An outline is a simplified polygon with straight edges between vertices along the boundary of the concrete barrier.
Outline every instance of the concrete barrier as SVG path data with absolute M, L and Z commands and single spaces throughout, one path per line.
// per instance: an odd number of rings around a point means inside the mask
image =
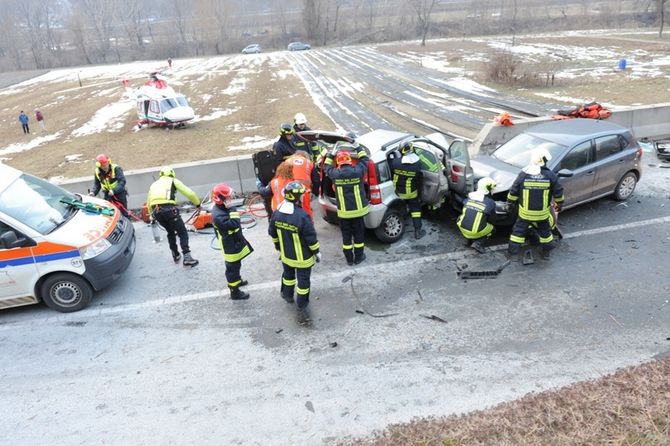
M 203 198 L 216 183 L 226 182 L 239 192 L 255 192 L 255 175 L 251 155 L 239 156 L 172 165 L 176 172 L 178 178 Z M 618 108 L 608 120 L 632 129 L 636 138 L 659 138 L 670 134 L 670 103 L 645 106 Z M 551 120 L 551 117 L 539 117 L 515 121 L 515 126 L 506 127 L 491 123 L 484 126 L 470 146 L 470 155 L 481 152 L 490 153 L 498 146 L 517 134 L 522 132 L 533 125 Z M 146 194 L 151 183 L 157 179 L 159 168 L 125 171 L 129 196 L 129 207 L 138 209 L 146 200 Z M 90 177 L 65 180 L 59 184 L 72 192 L 85 193 L 92 185 L 92 174 Z
M 612 114 L 608 121 L 616 123 L 625 127 L 631 128 L 636 138 L 655 138 L 670 135 L 670 103 L 652 105 L 618 108 Z M 530 127 L 536 124 L 552 120 L 550 116 L 513 121 L 515 125 L 507 127 L 491 123 L 486 125 L 475 138 L 470 147 L 470 154 L 474 155 L 478 153 L 491 153 L 496 147 Z
M 245 155 L 218 159 L 170 165 L 175 169 L 178 179 L 192 189 L 201 197 L 207 195 L 215 184 L 225 182 L 232 186 L 236 192 L 249 192 L 256 191 L 254 170 L 251 155 Z M 127 182 L 127 189 L 129 193 L 128 202 L 130 208 L 136 209 L 141 207 L 145 202 L 149 187 L 159 176 L 159 168 L 124 170 Z M 73 192 L 86 194 L 93 184 L 93 176 L 66 180 L 60 183 L 62 187 Z M 185 198 L 180 195 L 176 198 L 181 202 Z

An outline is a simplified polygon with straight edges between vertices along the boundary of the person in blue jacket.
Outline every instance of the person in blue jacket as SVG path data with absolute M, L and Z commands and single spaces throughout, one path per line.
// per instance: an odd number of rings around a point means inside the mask
M 22 129 L 24 134 L 28 134 L 30 133 L 29 128 L 29 117 L 25 114 L 23 110 L 21 110 L 18 119 L 22 125 Z

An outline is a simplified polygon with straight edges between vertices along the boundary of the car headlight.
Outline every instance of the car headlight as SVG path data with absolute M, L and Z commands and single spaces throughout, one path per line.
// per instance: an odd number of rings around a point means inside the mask
M 94 257 L 99 255 L 111 247 L 111 243 L 105 238 L 102 238 L 95 242 L 80 248 L 80 252 L 83 259 L 86 260 Z

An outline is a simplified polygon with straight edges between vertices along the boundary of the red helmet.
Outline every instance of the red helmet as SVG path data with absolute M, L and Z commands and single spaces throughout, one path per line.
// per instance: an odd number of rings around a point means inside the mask
M 336 162 L 337 166 L 340 166 L 346 164 L 350 165 L 352 164 L 352 160 L 351 156 L 348 151 L 339 151 L 336 156 Z
M 211 194 L 212 200 L 216 205 L 220 205 L 224 204 L 225 200 L 230 198 L 233 196 L 234 192 L 233 188 L 228 185 L 229 184 L 221 183 L 213 187 Z
M 95 158 L 96 160 L 96 166 L 98 167 L 102 167 L 108 165 L 110 161 L 108 157 L 104 154 L 100 154 Z

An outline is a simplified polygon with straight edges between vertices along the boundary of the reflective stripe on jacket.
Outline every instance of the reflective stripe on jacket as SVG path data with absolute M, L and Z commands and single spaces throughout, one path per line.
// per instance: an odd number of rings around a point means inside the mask
M 212 220 L 213 224 L 220 248 L 226 262 L 235 262 L 240 261 L 253 252 L 253 248 L 244 236 L 241 229 L 240 216 L 239 212 L 234 208 L 228 209 L 223 205 L 214 205 L 212 208 Z
M 508 193 L 507 200 L 510 202 L 519 202 L 518 214 L 520 218 L 529 221 L 539 221 L 549 219 L 551 201 L 552 197 L 557 204 L 564 202 L 563 187 L 560 183 L 557 175 L 546 167 L 542 167 L 540 173 L 536 175 L 532 175 L 523 171 L 519 174 Z
M 315 254 L 319 252 L 320 245 L 318 241 L 315 229 L 311 219 L 303 209 L 299 206 L 294 205 L 294 210 L 292 214 L 286 214 L 279 210 L 273 213 L 269 227 L 268 232 L 275 246 L 279 248 L 281 261 L 288 266 L 298 268 L 308 268 L 315 264 Z
M 188 198 L 194 205 L 199 206 L 200 204 L 200 199 L 195 193 L 178 179 L 167 176 L 162 176 L 150 186 L 147 198 L 147 206 L 151 211 L 154 206 L 162 204 L 176 204 L 176 192 L 178 191 Z
M 457 221 L 457 224 L 463 236 L 468 239 L 477 239 L 486 236 L 491 233 L 493 229 L 493 225 L 488 221 L 495 210 L 495 202 L 490 196 L 484 196 L 483 201 L 477 200 L 470 198 L 465 200 L 462 212 Z
M 329 154 L 325 162 L 326 169 L 326 173 L 331 179 L 335 187 L 337 206 L 338 209 L 337 214 L 339 218 L 354 218 L 364 216 L 368 213 L 369 209 L 368 207 L 369 203 L 365 190 L 365 185 L 363 179 L 367 171 L 369 159 L 363 150 L 358 155 L 358 163 L 354 166 L 348 165 L 344 165 L 338 168 L 334 167 L 333 155 Z
M 101 189 L 108 192 L 113 191 L 116 193 L 121 193 L 125 188 L 126 181 L 122 170 L 118 165 L 110 163 L 109 169 L 106 173 L 99 168 L 95 169 L 95 181 L 93 193 L 97 194 Z

